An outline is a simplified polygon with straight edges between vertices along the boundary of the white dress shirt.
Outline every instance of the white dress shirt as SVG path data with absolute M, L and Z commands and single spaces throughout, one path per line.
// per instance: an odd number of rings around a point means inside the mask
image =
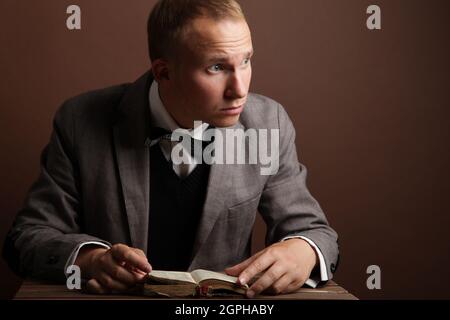
M 176 122 L 166 109 L 159 95 L 158 83 L 154 80 L 149 91 L 149 100 L 150 112 L 152 121 L 151 125 L 165 129 L 169 131 L 173 131 L 180 128 Z M 318 274 L 313 275 L 304 283 L 313 288 L 314 288 L 322 281 L 327 281 L 328 278 L 326 266 L 324 258 L 320 250 L 317 246 L 311 239 L 301 236 L 287 236 L 280 241 L 283 241 L 294 238 L 300 238 L 308 242 L 314 249 L 319 259 L 319 270 Z M 173 164 L 173 168 L 178 176 L 184 177 L 190 174 L 198 164 L 195 159 L 190 157 L 189 152 L 183 152 L 183 156 L 188 156 L 190 161 L 184 161 L 185 164 L 177 165 Z M 81 244 L 74 249 L 66 263 L 65 270 L 76 261 L 79 250 L 85 245 L 98 245 L 106 248 L 110 248 L 105 243 L 95 242 L 86 242 Z M 162 139 L 159 143 L 159 145 L 167 161 L 170 161 L 171 152 L 174 142 Z M 189 133 L 194 139 L 203 140 L 203 132 L 210 126 L 206 123 L 203 124 L 189 131 Z

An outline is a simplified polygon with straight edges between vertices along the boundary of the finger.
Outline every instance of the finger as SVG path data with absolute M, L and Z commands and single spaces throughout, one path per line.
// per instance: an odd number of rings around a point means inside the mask
M 147 275 L 148 273 L 141 270 L 137 268 L 132 265 L 128 264 L 125 262 L 121 265 L 134 274 L 138 274 L 140 278 L 143 275 Z M 136 248 L 132 248 L 137 254 L 143 257 L 147 258 L 145 254 L 142 250 Z
M 140 249 L 136 248 L 132 248 L 137 254 L 146 258 L 147 260 L 147 258 L 144 252 Z
M 148 274 L 134 267 L 127 264 L 125 264 L 124 267 L 125 268 L 131 273 L 132 273 L 134 277 L 138 283 L 142 282 L 146 279 Z
M 285 265 L 281 262 L 276 262 L 253 284 L 251 286 L 247 292 L 247 297 L 251 298 L 260 293 L 271 286 L 276 282 L 283 276 L 285 275 L 288 270 Z
M 147 280 L 148 276 L 148 274 L 143 274 L 139 272 L 138 274 L 138 272 L 134 272 L 134 275 L 136 279 L 137 284 L 138 283 L 143 283 Z
M 126 263 L 124 263 L 123 266 L 125 268 L 129 271 L 133 273 L 137 273 L 143 275 L 147 275 L 147 273 L 133 266 Z
M 129 289 L 129 287 L 123 283 L 114 279 L 108 274 L 104 272 L 103 272 L 98 275 L 97 276 L 97 281 L 105 288 L 112 291 L 117 291 L 121 292 L 125 291 Z
M 146 273 L 151 272 L 152 268 L 147 259 L 144 255 L 137 253 L 134 249 L 122 244 L 118 244 L 111 247 L 111 252 L 115 260 L 121 262 L 125 262 L 130 265 L 137 268 Z
M 137 279 L 134 273 L 129 271 L 128 269 L 121 265 L 116 262 L 112 255 L 107 255 L 102 262 L 101 266 L 104 271 L 115 280 L 116 280 L 126 285 L 131 286 L 135 284 Z
M 262 254 L 255 259 L 243 270 L 239 276 L 239 282 L 242 284 L 246 284 L 254 277 L 258 274 L 264 271 L 272 265 L 275 261 L 275 257 L 272 255 L 265 252 L 266 253 Z
M 305 280 L 301 279 L 298 280 L 290 283 L 283 293 L 295 292 L 296 291 L 303 286 L 306 281 L 306 278 Z
M 264 252 L 262 250 L 254 255 L 240 263 L 233 266 L 229 267 L 225 269 L 225 272 L 230 275 L 237 276 L 246 268 L 257 258 Z
M 240 263 L 230 267 L 226 268 L 225 271 L 228 275 L 237 276 L 252 262 L 256 259 L 253 255 L 252 257 L 251 257 Z
M 110 293 L 110 291 L 104 287 L 95 279 L 91 279 L 87 282 L 86 287 L 86 288 L 89 293 L 98 294 L 106 294 Z
M 292 282 L 292 275 L 288 274 L 290 273 L 286 273 L 274 283 L 271 285 L 268 291 L 273 294 L 278 295 L 276 294 L 286 293 L 288 292 L 287 288 Z

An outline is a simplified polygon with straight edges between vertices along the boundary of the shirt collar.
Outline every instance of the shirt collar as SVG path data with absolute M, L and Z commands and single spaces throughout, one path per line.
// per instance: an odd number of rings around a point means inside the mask
M 169 131 L 173 131 L 180 128 L 179 126 L 167 110 L 162 101 L 159 94 L 159 87 L 158 82 L 154 80 L 151 85 L 149 92 L 149 101 L 151 120 L 151 125 L 153 126 L 160 127 Z M 189 135 L 191 135 L 194 139 L 203 140 L 203 136 L 204 132 L 208 127 L 208 123 L 202 123 L 202 125 L 188 131 Z

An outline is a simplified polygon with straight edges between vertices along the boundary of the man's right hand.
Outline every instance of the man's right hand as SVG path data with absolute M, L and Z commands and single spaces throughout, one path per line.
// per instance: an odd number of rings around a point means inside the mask
M 116 292 L 124 292 L 143 280 L 152 269 L 143 251 L 139 249 L 129 247 L 123 244 L 115 244 L 109 249 L 100 247 L 86 246 L 81 249 L 74 264 L 80 267 L 83 277 L 90 279 L 87 284 L 87 291 L 98 294 L 104 294 Z

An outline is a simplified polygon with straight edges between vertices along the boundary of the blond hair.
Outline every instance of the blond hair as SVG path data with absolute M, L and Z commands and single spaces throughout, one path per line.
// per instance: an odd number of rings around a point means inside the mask
M 187 28 L 189 23 L 196 18 L 203 17 L 211 18 L 217 20 L 229 18 L 240 19 L 245 19 L 244 14 L 239 4 L 236 0 L 159 0 L 152 10 L 148 19 L 147 29 L 149 53 L 151 62 L 161 58 L 170 58 L 174 57 L 177 47 L 180 43 Z

